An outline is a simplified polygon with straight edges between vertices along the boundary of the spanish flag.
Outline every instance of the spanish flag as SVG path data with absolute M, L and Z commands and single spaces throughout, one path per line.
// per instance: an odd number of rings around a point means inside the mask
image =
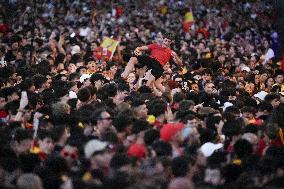
M 193 12 L 192 11 L 188 11 L 185 15 L 183 25 L 183 31 L 185 32 L 189 32 L 190 28 L 195 21 L 193 16 Z
M 107 59 L 111 60 L 114 53 L 119 43 L 120 42 L 116 40 L 108 37 L 106 37 L 103 41 L 101 45 L 100 46 L 99 48 L 98 46 L 98 53 L 100 53 L 102 57 Z

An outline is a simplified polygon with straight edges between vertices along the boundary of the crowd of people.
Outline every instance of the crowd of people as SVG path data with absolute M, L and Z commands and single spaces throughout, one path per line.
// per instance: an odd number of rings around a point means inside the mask
M 0 3 L 0 187 L 8 189 L 87 189 L 91 188 L 106 189 L 203 189 L 211 188 L 242 189 L 269 189 L 284 188 L 284 65 L 279 57 L 280 37 L 274 27 L 276 17 L 273 1 L 267 0 L 145 0 L 118 0 L 114 1 L 90 0 L 36 0 L 11 0 Z M 99 48 L 106 36 L 119 42 L 112 57 L 107 57 Z M 188 28 L 184 28 L 184 14 L 193 11 L 193 21 Z

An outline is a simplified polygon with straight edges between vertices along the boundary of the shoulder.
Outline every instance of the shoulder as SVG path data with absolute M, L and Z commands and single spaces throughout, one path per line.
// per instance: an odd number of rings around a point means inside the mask
M 158 48 L 160 46 L 158 44 L 154 43 L 147 45 L 149 49 L 150 48 Z

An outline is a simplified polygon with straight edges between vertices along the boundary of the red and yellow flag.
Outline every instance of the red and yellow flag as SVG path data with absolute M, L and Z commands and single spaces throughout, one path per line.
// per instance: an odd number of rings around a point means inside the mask
M 185 15 L 183 25 L 183 31 L 185 32 L 189 32 L 190 28 L 195 21 L 193 16 L 193 12 L 192 11 L 188 11 Z
M 103 41 L 101 45 L 100 46 L 99 48 L 98 46 L 98 52 L 101 56 L 110 60 L 111 58 L 112 60 L 112 57 L 119 43 L 120 42 L 116 40 L 108 37 L 106 37 Z

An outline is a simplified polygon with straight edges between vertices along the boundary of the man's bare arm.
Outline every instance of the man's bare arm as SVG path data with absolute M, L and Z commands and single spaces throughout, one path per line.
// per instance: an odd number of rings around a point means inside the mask
M 182 61 L 174 51 L 172 51 L 171 55 L 172 55 L 174 62 L 178 64 L 180 66 L 182 66 Z

